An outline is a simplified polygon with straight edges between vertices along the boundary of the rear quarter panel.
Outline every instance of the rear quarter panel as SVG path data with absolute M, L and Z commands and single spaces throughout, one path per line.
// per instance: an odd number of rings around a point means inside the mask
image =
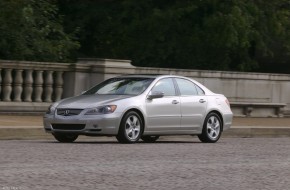
M 213 111 L 216 111 L 220 113 L 222 117 L 223 123 L 223 130 L 227 130 L 232 124 L 233 114 L 230 107 L 227 103 L 227 98 L 223 95 L 215 94 L 217 95 L 208 95 L 208 106 L 207 113 L 209 113 Z

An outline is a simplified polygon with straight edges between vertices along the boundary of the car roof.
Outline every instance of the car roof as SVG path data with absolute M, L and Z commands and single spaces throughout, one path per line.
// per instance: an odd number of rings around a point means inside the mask
M 117 76 L 114 78 L 158 78 L 156 77 L 160 76 L 162 75 L 148 74 L 128 74 L 130 75 L 127 74 L 125 75 Z
M 157 78 L 172 77 L 180 77 L 185 78 L 184 76 L 170 75 L 154 74 L 129 74 L 129 75 L 127 74 L 125 75 L 117 76 L 116 78 L 139 78 L 137 77 L 146 78 Z
M 130 77 L 135 78 L 147 78 L 160 79 L 170 77 L 175 78 L 179 78 L 188 79 L 194 81 L 195 85 L 196 84 L 203 89 L 206 93 L 207 94 L 214 94 L 214 93 L 202 84 L 195 80 L 191 78 L 183 76 L 175 75 L 169 75 L 153 74 L 130 74 L 132 75 L 128 74 L 130 75 L 124 75 L 116 77 L 114 78 L 132 78 Z

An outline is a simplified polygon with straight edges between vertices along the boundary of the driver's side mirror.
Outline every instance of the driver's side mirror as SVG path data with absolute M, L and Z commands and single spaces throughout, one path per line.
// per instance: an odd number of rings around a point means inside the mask
M 155 92 L 151 92 L 147 97 L 147 99 L 152 100 L 153 99 L 160 98 L 164 97 L 164 93 L 159 91 L 153 91 Z

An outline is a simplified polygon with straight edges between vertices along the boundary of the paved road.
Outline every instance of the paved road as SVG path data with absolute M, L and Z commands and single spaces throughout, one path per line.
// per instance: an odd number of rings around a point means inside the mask
M 12 140 L 8 141 L 0 140 L 0 190 L 56 189 L 60 190 L 65 189 L 69 190 L 88 189 L 118 189 L 122 190 L 155 189 L 161 190 L 182 189 L 223 190 L 227 189 L 244 190 L 258 189 L 285 190 L 289 189 L 290 183 L 290 138 L 223 138 L 216 144 L 202 144 L 195 138 L 186 138 L 182 139 L 168 138 L 153 144 L 138 143 L 131 145 L 118 144 L 113 138 L 85 140 L 72 144 L 63 144 L 48 140 L 26 141 Z

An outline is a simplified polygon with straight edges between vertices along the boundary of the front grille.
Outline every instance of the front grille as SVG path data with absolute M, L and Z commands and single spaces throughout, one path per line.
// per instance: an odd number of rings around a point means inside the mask
M 85 124 L 52 124 L 52 128 L 58 130 L 83 130 L 85 128 Z
M 79 115 L 83 109 L 57 109 L 57 115 L 68 116 L 70 116 Z

